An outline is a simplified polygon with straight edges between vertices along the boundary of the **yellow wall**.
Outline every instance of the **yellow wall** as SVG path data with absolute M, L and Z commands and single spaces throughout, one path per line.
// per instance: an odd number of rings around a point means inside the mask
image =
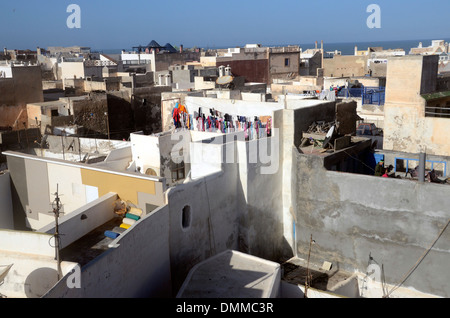
M 82 184 L 98 187 L 99 197 L 111 192 L 117 193 L 120 198 L 125 201 L 130 201 L 134 204 L 138 205 L 138 192 L 140 192 L 155 195 L 155 182 L 151 180 L 147 180 L 143 179 L 124 176 L 85 169 L 81 169 Z

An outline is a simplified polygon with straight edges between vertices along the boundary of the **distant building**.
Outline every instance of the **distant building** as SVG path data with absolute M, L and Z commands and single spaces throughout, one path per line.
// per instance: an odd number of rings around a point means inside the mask
M 223 66 L 225 67 L 230 66 L 233 70 L 233 75 L 245 77 L 246 81 L 271 84 L 274 79 L 292 79 L 299 75 L 300 61 L 300 48 L 297 46 L 275 47 L 263 47 L 260 45 L 247 45 L 242 48 L 230 48 L 225 52 L 218 52 L 216 56 L 201 56 L 201 63 L 206 66 Z
M 420 55 L 432 55 L 444 53 L 449 53 L 449 44 L 443 40 L 432 40 L 431 45 L 432 46 L 424 47 L 421 41 L 418 46 L 419 47 L 413 48 L 412 47 L 409 53 L 409 54 Z
M 47 50 L 51 56 L 59 53 L 63 53 L 82 54 L 87 54 L 91 53 L 91 48 L 89 47 L 77 46 L 74 46 L 70 47 L 48 47 Z
M 386 70 L 388 57 L 395 56 L 404 56 L 406 52 L 402 49 L 384 49 L 381 47 L 370 47 L 366 50 L 360 51 L 355 45 L 355 55 L 336 55 L 332 58 L 326 58 L 323 60 L 324 76 L 329 77 L 359 77 L 363 76 L 386 77 Z
M 159 81 L 158 76 L 159 72 L 167 72 L 170 66 L 175 64 L 184 65 L 189 62 L 200 61 L 201 52 L 198 50 L 184 50 L 182 45 L 178 51 L 169 43 L 164 46 L 160 46 L 157 42 L 153 40 L 146 46 L 136 46 L 132 48 L 136 51 L 129 52 L 123 51 L 121 53 L 121 62 L 122 60 L 124 70 L 127 71 L 134 69 L 145 69 L 146 71 L 153 72 L 154 76 L 154 80 L 157 84 Z
M 27 127 L 22 123 L 27 122 L 26 117 L 26 104 L 33 102 L 43 102 L 43 87 L 42 83 L 41 70 L 39 66 L 28 66 L 13 64 L 0 64 L 0 74 L 4 74 L 0 79 L 0 127 L 11 127 L 14 129 Z

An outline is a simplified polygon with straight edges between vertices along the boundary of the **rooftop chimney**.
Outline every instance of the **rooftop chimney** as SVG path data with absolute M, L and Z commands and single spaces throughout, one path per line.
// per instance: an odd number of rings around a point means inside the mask
M 180 53 L 183 53 L 183 48 L 184 50 L 182 43 L 180 46 Z

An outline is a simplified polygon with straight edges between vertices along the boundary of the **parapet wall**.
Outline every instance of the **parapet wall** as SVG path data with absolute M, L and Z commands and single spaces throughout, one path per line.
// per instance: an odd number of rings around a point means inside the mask
M 413 287 L 419 291 L 443 297 L 450 297 L 450 289 L 447 283 L 450 277 L 447 268 L 449 253 L 447 243 L 450 239 L 450 234 L 448 230 L 438 237 L 450 218 L 450 213 L 448 209 L 449 186 L 429 183 L 419 183 L 408 180 L 379 178 L 372 176 L 344 173 L 324 170 L 320 158 L 294 152 L 293 158 L 297 181 L 294 185 L 296 199 L 294 203 L 296 219 L 297 247 L 297 256 L 305 259 L 308 255 L 310 234 L 316 242 L 311 252 L 311 261 L 322 263 L 327 260 L 332 263 L 333 267 L 349 271 L 367 272 L 369 260 L 378 264 L 386 283 L 395 284 L 402 282 L 404 276 L 430 247 L 429 253 L 403 284 L 403 287 Z M 434 247 L 430 245 L 439 237 Z

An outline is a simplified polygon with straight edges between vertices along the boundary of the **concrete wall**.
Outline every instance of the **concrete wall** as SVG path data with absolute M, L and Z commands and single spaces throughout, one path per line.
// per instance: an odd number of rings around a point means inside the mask
M 201 53 L 199 52 L 188 52 L 186 51 L 181 53 L 159 54 L 152 54 L 154 57 L 155 63 L 151 64 L 156 68 L 152 70 L 155 72 L 164 71 L 168 69 L 171 65 L 178 64 L 183 65 L 189 62 L 196 61 L 200 61 L 200 57 Z
M 278 103 L 254 102 L 238 100 L 233 100 L 209 98 L 201 98 L 189 96 L 185 98 L 185 105 L 189 113 L 192 114 L 200 107 L 207 109 L 214 108 L 215 110 L 233 115 L 248 116 L 271 116 L 275 110 L 283 108 L 283 105 Z M 204 113 L 209 114 L 209 111 L 204 111 Z
M 175 294 L 181 286 L 191 268 L 198 263 L 217 253 L 230 249 L 237 249 L 239 240 L 238 223 L 241 208 L 236 200 L 237 192 L 241 192 L 237 178 L 236 165 L 228 165 L 224 171 L 195 180 L 186 184 L 182 184 L 170 189 L 167 194 L 167 198 L 169 209 L 169 244 L 172 279 L 172 288 Z M 183 209 L 189 209 L 190 219 L 187 226 L 183 226 Z
M 131 134 L 131 140 L 133 152 L 132 159 L 141 173 L 145 174 L 148 169 L 152 169 L 157 175 L 166 178 L 167 185 L 172 185 L 175 180 L 172 180 L 172 172 L 174 163 L 181 163 L 182 160 L 185 164 L 185 168 L 186 174 L 190 169 L 190 165 L 188 164 L 189 148 L 189 144 L 191 140 L 190 132 L 186 130 L 170 134 L 153 135 Z
M 2 105 L 0 108 L 1 117 L 0 115 L 0 127 L 6 127 L 4 128 L 10 127 L 14 130 L 27 128 L 28 121 L 27 116 L 27 111 L 25 105 L 19 106 L 10 106 Z
M 255 58 L 252 56 L 245 60 L 232 60 L 228 58 L 218 60 L 215 66 L 218 67 L 222 65 L 226 67 L 230 65 L 233 76 L 238 77 L 244 77 L 246 80 L 246 82 L 256 82 L 270 84 L 269 65 L 269 61 L 266 57 L 262 59 L 263 58 Z
M 238 143 L 239 169 L 239 186 L 243 192 L 244 208 L 240 210 L 239 235 L 239 245 L 240 251 L 263 258 L 276 261 L 290 254 L 290 248 L 283 234 L 285 229 L 283 213 L 284 179 L 282 166 L 281 143 L 278 136 Z M 258 157 L 255 161 L 255 151 L 258 152 Z M 271 151 L 271 159 L 262 156 L 268 156 Z
M 39 102 L 43 102 L 44 100 L 43 96 L 41 68 L 38 66 L 23 66 L 19 67 L 11 67 L 12 78 L 0 79 L 0 91 L 2 92 L 0 95 L 0 105 L 17 106 L 24 106 L 28 103 Z
M 297 180 L 293 185 L 296 222 L 297 244 L 296 255 L 306 259 L 308 255 L 310 234 L 316 242 L 311 251 L 311 261 L 321 264 L 324 260 L 331 262 L 334 268 L 350 271 L 366 272 L 370 256 L 383 270 L 386 283 L 391 284 L 399 283 L 404 276 L 431 245 L 446 225 L 450 216 L 446 203 L 450 190 L 449 186 L 426 183 L 418 183 L 407 180 L 378 178 L 369 176 L 328 171 L 322 168 L 323 163 L 320 157 L 303 155 L 295 151 L 293 157 Z M 445 231 L 421 263 L 403 284 L 403 287 L 413 287 L 419 291 L 449 298 L 450 289 L 447 283 L 449 276 L 446 267 L 449 257 L 449 252 L 446 245 L 450 238 L 450 233 Z
M 44 257 L 55 257 L 55 252 L 54 248 L 48 243 L 49 239 L 52 235 L 40 233 L 28 232 L 17 231 L 1 230 L 0 233 L 1 238 L 0 241 L 0 251 L 5 252 L 11 252 L 28 254 L 37 255 Z
M 162 93 L 169 92 L 172 90 L 170 86 L 158 86 L 156 87 L 147 87 L 137 88 L 133 91 L 132 104 L 134 127 L 135 131 L 144 130 L 148 133 L 157 133 L 162 131 L 161 117 L 162 109 Z
M 117 193 L 122 200 L 129 201 L 146 212 L 146 204 L 160 206 L 164 204 L 163 192 L 165 188 L 164 179 L 142 175 L 129 174 L 125 171 L 121 172 L 105 167 L 98 167 L 85 164 L 74 164 L 55 159 L 45 159 L 33 156 L 7 152 L 8 166 L 11 174 L 15 229 L 39 229 L 54 221 L 52 216 L 47 212 L 51 211 L 51 203 L 55 198 L 54 194 L 58 190 L 63 206 L 63 211 L 67 214 L 76 210 L 88 203 L 110 192 Z M 41 184 L 37 188 L 35 184 Z
M 272 83 L 270 87 L 272 95 L 275 100 L 279 100 L 279 95 L 288 94 L 302 94 L 306 91 L 311 91 L 322 90 L 322 84 L 319 79 L 314 77 L 304 78 L 302 76 L 301 81 L 295 82 L 276 83 Z
M 357 112 L 357 101 L 344 101 L 346 102 L 336 103 L 336 120 L 339 124 L 339 133 L 343 135 L 348 134 L 356 134 L 356 123 L 358 119 Z
M 57 79 L 62 79 L 64 83 L 65 78 L 66 79 L 75 79 L 73 78 L 81 79 L 79 78 L 84 79 L 86 75 L 85 72 L 85 67 L 83 62 L 63 62 L 59 64 L 59 67 L 61 71 L 61 77 Z
M 337 55 L 332 58 L 327 58 L 323 59 L 324 77 L 344 77 L 365 76 L 367 73 L 367 57 L 363 56 L 351 56 L 343 55 L 341 56 Z
M 2 171 L 0 174 L 0 229 L 14 229 L 12 198 L 10 176 L 9 172 Z
M 299 75 L 300 61 L 300 51 L 295 52 L 273 53 L 269 53 L 269 62 L 270 84 L 274 78 L 283 78 L 288 79 L 293 78 Z M 288 60 L 286 66 L 286 59 Z
M 67 281 L 73 279 L 70 273 L 63 278 L 60 282 L 45 294 L 43 298 L 130 298 L 167 298 L 172 296 L 169 247 L 170 223 L 169 206 L 163 206 L 140 220 L 110 244 L 110 249 L 85 266 L 81 270 L 81 288 L 67 288 Z
M 384 108 L 385 115 L 384 126 L 384 149 L 416 153 L 426 150 L 429 154 L 446 156 L 450 154 L 450 145 L 449 141 L 450 129 L 446 118 L 425 117 L 426 100 L 421 95 L 434 90 L 437 74 L 436 70 L 437 56 L 406 56 L 389 59 L 386 93 L 386 102 Z
M 49 244 L 52 240 L 52 235 L 41 233 L 14 231 L 0 230 L 0 256 L 2 265 L 14 264 L 13 265 L 0 288 L 0 293 L 7 295 L 10 298 L 35 298 L 40 297 L 58 281 L 57 267 L 54 248 Z M 61 266 L 64 273 L 66 264 Z
M 193 85 L 189 86 L 190 87 L 194 88 L 196 90 L 207 90 L 214 89 L 216 88 L 216 84 L 215 80 L 211 79 L 212 80 L 205 80 L 205 77 L 201 76 L 195 76 Z
M 221 135 L 209 140 L 200 141 L 191 144 L 191 180 L 169 190 L 167 194 L 171 216 L 171 234 L 170 232 L 173 291 L 178 290 L 192 267 L 207 258 L 228 249 L 234 249 L 276 261 L 288 246 L 283 237 L 283 217 L 281 212 L 282 202 L 280 198 L 282 191 L 282 172 L 279 154 L 280 145 L 274 137 L 245 142 L 242 134 L 236 133 L 233 137 Z M 190 225 L 183 228 L 183 209 L 188 206 L 191 214 Z M 235 137 L 238 141 L 234 142 Z

